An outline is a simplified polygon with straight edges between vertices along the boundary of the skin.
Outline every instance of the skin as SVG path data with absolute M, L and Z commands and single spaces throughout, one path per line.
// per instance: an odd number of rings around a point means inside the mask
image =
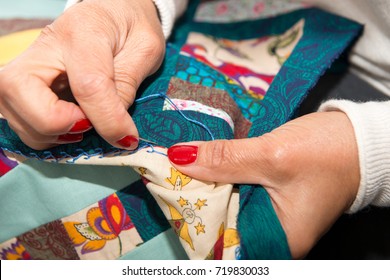
M 304 116 L 291 121 L 269 133 L 257 138 L 234 140 L 220 140 L 208 142 L 192 142 L 177 145 L 191 145 L 199 147 L 195 162 L 183 165 L 173 164 L 179 171 L 200 180 L 231 183 L 261 184 L 269 194 L 277 214 L 286 233 L 291 253 L 294 258 L 303 258 L 330 227 L 352 204 L 357 194 L 360 180 L 358 153 L 356 142 L 352 126 L 347 116 L 341 112 L 321 112 Z
M 14 130 L 27 145 L 35 149 L 45 149 L 64 142 L 59 140 L 60 135 L 68 135 L 74 124 L 80 120 L 89 119 L 98 133 L 113 146 L 122 147 L 116 142 L 126 136 L 138 137 L 138 132 L 127 110 L 134 101 L 136 91 L 142 81 L 158 69 L 164 57 L 165 42 L 155 7 L 150 0 L 85 0 L 69 9 L 52 24 L 44 29 L 41 35 L 26 52 L 0 70 L 0 111 Z M 271 197 L 274 207 L 287 235 L 293 258 L 303 258 L 319 239 L 331 226 L 342 213 L 350 207 L 356 196 L 360 181 L 358 153 L 352 125 L 343 112 L 327 112 L 308 115 L 289 122 L 269 133 L 257 138 L 206 142 L 184 143 L 198 146 L 197 159 L 191 164 L 184 165 L 172 164 L 180 171 L 194 178 L 202 180 L 235 183 L 254 183 L 263 185 Z M 76 133 L 74 140 L 67 138 L 67 142 L 81 141 L 82 133 Z M 67 101 L 70 95 L 78 103 Z M 134 149 L 138 143 L 134 143 L 128 149 Z

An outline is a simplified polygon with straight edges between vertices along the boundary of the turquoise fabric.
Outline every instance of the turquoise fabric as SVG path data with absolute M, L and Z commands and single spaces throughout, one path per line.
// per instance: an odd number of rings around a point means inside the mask
M 64 9 L 67 0 L 0 0 L 0 19 L 17 18 L 41 18 L 53 19 L 60 15 Z
M 158 235 L 152 239 L 131 251 L 120 258 L 122 260 L 188 260 L 188 257 L 185 252 L 177 236 L 172 229 L 170 229 Z
M 0 204 L 1 208 L 0 215 L 0 243 L 41 225 L 72 214 L 81 210 L 103 198 L 125 187 L 139 179 L 139 175 L 129 167 L 55 164 L 34 160 L 29 160 L 15 168 L 0 179 Z

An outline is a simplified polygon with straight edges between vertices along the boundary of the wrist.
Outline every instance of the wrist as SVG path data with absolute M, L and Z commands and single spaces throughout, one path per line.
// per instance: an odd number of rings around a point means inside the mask
M 347 212 L 352 213 L 356 212 L 369 205 L 386 206 L 390 206 L 390 155 L 390 130 L 388 124 L 388 120 L 390 117 L 390 102 L 378 102 L 356 103 L 351 101 L 341 100 L 332 100 L 327 102 L 320 107 L 320 111 L 342 111 L 347 114 L 353 126 L 356 138 L 359 154 L 359 159 L 361 179 L 358 192 L 352 205 Z

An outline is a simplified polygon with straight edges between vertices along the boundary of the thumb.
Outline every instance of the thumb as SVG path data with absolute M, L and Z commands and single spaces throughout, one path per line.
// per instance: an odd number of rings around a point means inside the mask
M 74 97 L 97 131 L 104 139 L 112 145 L 120 148 L 135 149 L 138 144 L 138 133 L 136 127 L 120 97 L 117 93 L 115 81 L 113 52 L 109 44 L 105 44 L 100 42 L 91 46 L 91 40 L 87 42 L 84 40 L 72 45 L 71 52 L 65 59 L 65 65 L 67 65 L 67 72 Z
M 267 174 L 269 174 L 269 160 L 266 155 L 267 143 L 259 137 L 253 138 L 233 140 L 219 140 L 207 142 L 192 142 L 174 145 L 168 149 L 168 157 L 172 164 L 181 172 L 191 177 L 201 180 L 225 183 L 242 183 L 267 185 Z

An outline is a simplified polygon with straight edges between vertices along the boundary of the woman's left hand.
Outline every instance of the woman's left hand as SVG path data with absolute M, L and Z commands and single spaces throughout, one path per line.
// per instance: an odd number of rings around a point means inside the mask
M 201 180 L 218 182 L 235 183 L 260 184 L 266 189 L 269 194 L 278 217 L 286 233 L 291 253 L 294 258 L 301 258 L 305 256 L 321 237 L 332 225 L 351 205 L 356 197 L 360 181 L 360 176 L 358 151 L 353 129 L 348 117 L 343 112 L 322 112 L 304 116 L 291 121 L 269 133 L 257 138 L 234 140 L 220 140 L 208 142 L 195 142 L 178 144 L 168 149 L 168 156 L 175 168 L 191 177 Z

